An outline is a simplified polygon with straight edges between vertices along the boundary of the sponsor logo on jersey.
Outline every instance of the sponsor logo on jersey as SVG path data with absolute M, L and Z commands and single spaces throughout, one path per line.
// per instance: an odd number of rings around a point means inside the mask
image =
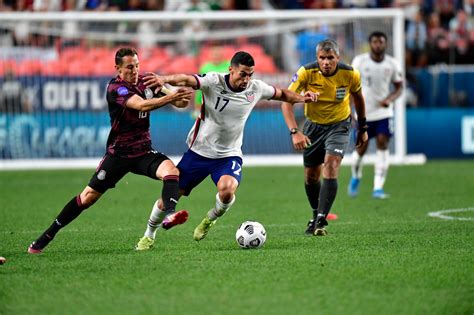
M 250 91 L 245 93 L 246 97 L 249 102 L 253 102 L 255 98 L 255 95 L 253 91 Z
M 334 151 L 338 153 L 343 154 L 343 150 L 341 149 L 334 149 Z
M 337 88 L 336 91 L 336 99 L 339 100 L 343 100 L 346 94 L 346 89 L 342 87 L 343 88 Z
M 118 95 L 123 96 L 128 94 L 129 93 L 127 88 L 123 86 L 122 86 L 118 88 L 117 91 Z
M 296 82 L 298 78 L 298 75 L 296 74 L 294 74 L 292 78 L 291 82 Z
M 106 176 L 106 171 L 104 170 L 100 170 L 97 176 L 97 178 L 100 180 L 104 180 Z
M 153 92 L 150 88 L 146 88 L 144 91 L 145 97 L 146 99 L 150 99 L 153 98 Z
M 228 94 L 229 93 L 225 90 L 223 90 L 219 93 L 222 95 Z

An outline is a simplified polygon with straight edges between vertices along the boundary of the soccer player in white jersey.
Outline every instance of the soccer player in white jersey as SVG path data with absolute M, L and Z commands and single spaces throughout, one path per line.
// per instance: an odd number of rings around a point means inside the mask
M 356 56 L 352 62 L 352 66 L 360 70 L 362 82 L 362 89 L 365 101 L 369 141 L 354 150 L 353 155 L 352 176 L 348 189 L 349 196 L 354 197 L 358 196 L 359 186 L 362 176 L 363 157 L 367 150 L 370 139 L 375 138 L 376 142 L 376 159 L 374 167 L 373 197 L 377 199 L 385 199 L 390 196 L 384 192 L 384 186 L 389 166 L 389 143 L 390 139 L 393 134 L 393 118 L 394 114 L 393 105 L 394 100 L 401 95 L 403 83 L 402 71 L 398 62 L 391 56 L 385 54 L 387 43 L 387 36 L 382 32 L 373 32 L 369 37 L 370 53 L 361 54 Z
M 194 75 L 178 74 L 163 76 L 150 74 L 145 78 L 148 87 L 160 89 L 164 84 L 189 87 L 202 90 L 203 102 L 200 114 L 188 135 L 187 142 L 189 149 L 183 156 L 178 165 L 180 173 L 180 195 L 188 196 L 192 190 L 210 175 L 218 190 L 216 197 L 215 205 L 194 231 L 194 238 L 197 242 L 205 237 L 218 218 L 228 211 L 235 201 L 235 194 L 240 182 L 242 174 L 242 153 L 241 149 L 245 124 L 252 110 L 259 101 L 273 99 L 293 103 L 317 101 L 317 94 L 312 92 L 306 92 L 304 96 L 286 89 L 281 89 L 267 84 L 261 80 L 253 79 L 255 61 L 249 53 L 239 51 L 232 57 L 228 73 L 209 72 L 203 75 Z M 160 226 L 163 209 L 162 202 L 158 201 L 152 210 L 145 233 L 136 246 L 136 250 L 148 250 L 153 246 L 156 230 Z

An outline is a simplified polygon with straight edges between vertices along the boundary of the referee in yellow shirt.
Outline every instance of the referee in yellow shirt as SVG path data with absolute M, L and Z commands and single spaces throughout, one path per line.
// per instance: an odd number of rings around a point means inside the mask
M 308 223 L 306 234 L 321 236 L 328 235 L 325 226 L 328 224 L 326 220 L 336 196 L 338 187 L 337 178 L 340 166 L 348 144 L 351 125 L 351 117 L 350 96 L 352 96 L 358 119 L 358 130 L 356 146 L 360 146 L 368 140 L 367 131 L 364 99 L 362 94 L 360 72 L 350 66 L 339 61 L 340 57 L 338 44 L 334 40 L 327 39 L 318 43 L 316 49 L 317 61 L 312 63 L 302 66 L 293 77 L 288 89 L 299 93 L 309 91 L 319 93 L 317 101 L 305 104 L 304 111 L 306 119 L 302 132 L 297 127 L 292 103 L 282 102 L 282 109 L 283 115 L 291 135 L 295 150 L 304 150 L 304 173 L 306 194 L 313 211 L 313 218 Z M 321 182 L 321 173 L 323 178 Z

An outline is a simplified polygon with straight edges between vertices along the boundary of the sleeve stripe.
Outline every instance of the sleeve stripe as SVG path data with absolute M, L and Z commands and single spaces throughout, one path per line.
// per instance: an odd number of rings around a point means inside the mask
M 274 98 L 276 94 L 276 90 L 275 86 L 272 85 L 273 89 L 274 89 L 274 93 L 273 93 L 272 97 L 269 98 L 269 100 L 273 99 Z
M 200 89 L 201 85 L 199 79 L 199 77 L 195 74 L 193 74 L 194 78 L 195 78 L 197 83 L 197 87 L 194 89 Z

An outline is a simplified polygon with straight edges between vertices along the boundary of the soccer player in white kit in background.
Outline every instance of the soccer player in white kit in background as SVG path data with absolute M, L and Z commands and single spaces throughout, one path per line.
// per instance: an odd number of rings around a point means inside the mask
M 245 124 L 252 110 L 259 101 L 273 99 L 292 103 L 315 102 L 318 94 L 311 92 L 306 92 L 303 96 L 287 89 L 282 89 L 271 86 L 260 80 L 253 79 L 255 61 L 250 54 L 240 51 L 233 56 L 230 63 L 229 73 L 210 72 L 202 75 L 194 75 L 178 74 L 163 76 L 151 74 L 145 77 L 147 86 L 159 89 L 165 84 L 190 87 L 202 90 L 203 102 L 200 114 L 188 135 L 187 142 L 189 149 L 183 156 L 177 167 L 180 172 L 180 195 L 189 195 L 192 189 L 201 183 L 204 179 L 210 175 L 218 190 L 215 205 L 194 231 L 194 239 L 198 241 L 204 238 L 217 219 L 228 211 L 235 201 L 235 193 L 239 185 L 242 173 L 242 153 L 241 149 Z M 162 216 L 162 202 L 157 202 L 152 210 L 145 233 L 136 246 L 136 250 L 147 250 L 153 247 L 156 231 L 160 224 L 159 220 Z
M 401 68 L 399 64 L 392 56 L 385 54 L 387 43 L 387 36 L 382 32 L 374 32 L 369 35 L 370 52 L 362 54 L 356 56 L 352 62 L 352 66 L 360 70 L 362 82 L 362 89 L 365 101 L 369 140 L 363 145 L 355 149 L 353 153 L 352 176 L 348 189 L 349 196 L 356 197 L 359 191 L 359 186 L 362 176 L 363 157 L 367 150 L 370 139 L 376 138 L 376 159 L 374 167 L 373 197 L 377 199 L 385 199 L 390 196 L 384 192 L 384 186 L 389 166 L 389 143 L 390 139 L 393 134 L 393 118 L 394 114 L 393 103 L 401 94 L 403 85 L 403 76 Z

